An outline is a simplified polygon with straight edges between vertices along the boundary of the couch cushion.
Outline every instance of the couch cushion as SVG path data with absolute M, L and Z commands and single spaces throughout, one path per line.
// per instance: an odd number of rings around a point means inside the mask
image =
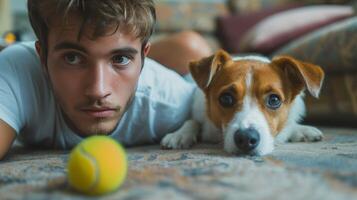
M 328 73 L 326 76 L 321 94 L 319 99 L 316 99 L 310 96 L 306 96 L 306 106 L 307 116 L 305 120 L 311 123 L 317 123 L 321 125 L 330 126 L 342 125 L 347 126 L 356 126 L 357 118 L 357 73 L 333 74 Z
M 344 73 L 348 71 L 357 72 L 357 58 L 356 54 L 357 50 L 357 17 L 352 17 L 335 23 L 315 31 L 291 43 L 272 54 L 275 55 L 288 54 L 300 59 L 318 64 L 324 67 L 325 70 L 330 73 Z
M 357 58 L 356 54 L 357 50 L 357 16 L 341 21 L 305 36 L 282 49 L 273 54 L 275 55 L 288 54 L 302 60 L 317 64 L 323 67 L 326 73 L 325 82 L 321 94 L 320 99 L 316 100 L 308 96 L 306 100 L 307 104 L 307 108 L 308 120 L 312 122 L 320 122 L 326 125 L 333 125 L 351 123 L 355 123 L 357 119 Z
M 336 5 L 319 5 L 315 6 L 307 6 L 290 10 L 272 15 L 261 21 L 253 27 L 245 34 L 240 43 L 240 47 L 241 51 L 256 52 L 264 54 L 269 54 L 283 45 L 303 35 L 321 27 L 352 16 L 354 12 L 352 6 Z
M 249 30 L 261 20 L 276 13 L 286 10 L 292 9 L 300 6 L 300 4 L 289 4 L 287 5 L 279 6 L 270 8 L 255 12 L 240 14 L 221 16 L 217 18 L 216 34 L 221 43 L 223 48 L 231 53 L 241 53 L 240 48 L 240 43 L 242 38 L 246 33 Z
M 292 2 L 296 4 L 297 0 L 228 0 L 228 4 L 230 9 L 233 13 L 242 14 L 244 13 L 255 12 L 275 7 L 283 6 L 292 3 Z
M 241 13 L 252 12 L 261 10 L 273 7 L 284 5 L 292 3 L 299 3 L 307 5 L 314 4 L 345 4 L 350 2 L 354 0 L 248 0 L 228 0 L 228 4 L 230 9 L 233 13 Z

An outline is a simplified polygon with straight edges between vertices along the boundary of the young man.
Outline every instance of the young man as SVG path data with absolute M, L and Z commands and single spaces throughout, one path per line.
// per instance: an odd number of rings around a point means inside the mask
M 151 54 L 149 54 L 150 45 L 149 41 L 155 21 L 155 12 L 153 0 L 107 0 L 97 1 L 75 0 L 55 0 L 49 1 L 29 0 L 28 5 L 30 21 L 38 39 L 35 43 L 24 43 L 11 46 L 3 50 L 0 55 L 0 159 L 4 157 L 16 137 L 27 145 L 61 149 L 70 149 L 84 138 L 91 135 L 102 134 L 109 135 L 127 146 L 159 142 L 165 133 L 171 132 L 180 127 L 189 114 L 192 94 L 194 86 L 185 81 L 180 75 L 145 57 L 148 55 L 182 74 L 187 73 L 187 62 L 210 54 L 208 45 L 196 34 L 190 32 L 182 33 L 152 45 Z

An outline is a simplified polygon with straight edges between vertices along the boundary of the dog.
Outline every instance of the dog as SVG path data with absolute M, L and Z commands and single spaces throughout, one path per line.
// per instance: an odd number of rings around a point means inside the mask
M 222 49 L 212 55 L 190 63 L 189 68 L 192 76 L 198 87 L 195 92 L 191 118 L 184 123 L 177 131 L 167 134 L 161 141 L 161 147 L 172 149 L 187 149 L 197 142 L 199 137 L 205 143 L 223 143 L 224 150 L 229 153 L 236 154 L 256 155 L 261 156 L 272 152 L 275 144 L 284 142 L 319 141 L 323 138 L 322 132 L 314 127 L 299 124 L 305 113 L 305 105 L 303 100 L 305 88 L 313 96 L 318 98 L 324 78 L 324 73 L 320 66 L 300 61 L 289 56 L 277 56 L 270 60 L 264 57 L 252 56 L 233 58 Z

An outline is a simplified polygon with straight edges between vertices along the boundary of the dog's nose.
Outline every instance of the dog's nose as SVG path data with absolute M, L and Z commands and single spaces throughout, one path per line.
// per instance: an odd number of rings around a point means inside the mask
M 254 129 L 252 128 L 248 128 L 250 129 L 238 130 L 234 135 L 234 140 L 238 148 L 242 151 L 246 153 L 250 152 L 252 150 L 258 146 L 260 139 L 259 133 Z

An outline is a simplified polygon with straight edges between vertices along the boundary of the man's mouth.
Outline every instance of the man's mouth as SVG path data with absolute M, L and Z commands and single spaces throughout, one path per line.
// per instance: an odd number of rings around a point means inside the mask
M 83 108 L 85 109 L 80 109 L 88 115 L 95 118 L 109 118 L 114 116 L 118 110 L 119 109 L 113 108 Z

